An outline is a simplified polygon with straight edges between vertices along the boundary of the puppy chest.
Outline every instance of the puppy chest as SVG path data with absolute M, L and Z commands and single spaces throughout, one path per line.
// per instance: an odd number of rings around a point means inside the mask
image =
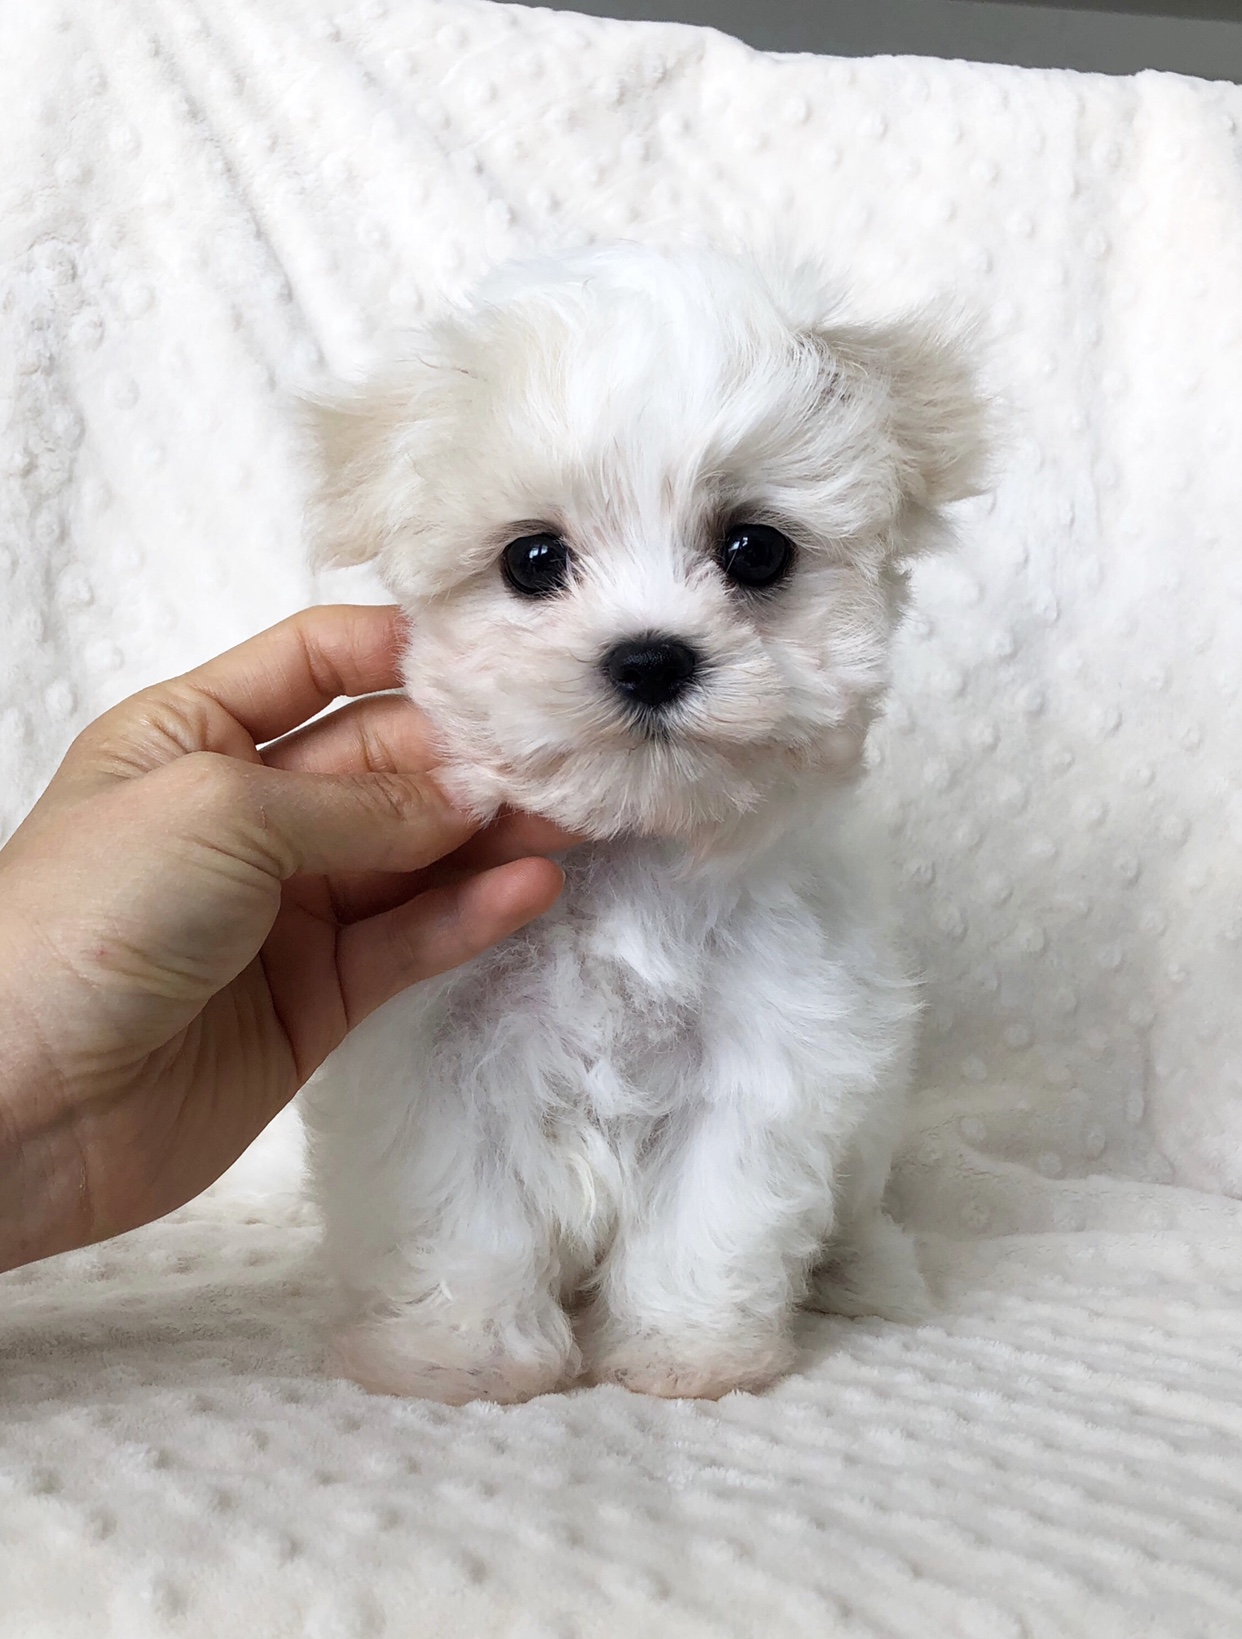
M 703 1063 L 703 1019 L 719 988 L 712 980 L 719 958 L 713 931 L 642 871 L 620 875 L 580 869 L 571 871 L 561 900 L 551 913 L 470 966 L 448 988 L 437 1031 L 437 1055 L 457 1060 L 453 1073 L 511 1105 L 516 1095 L 551 1121 L 559 1116 L 582 1115 L 603 1124 L 661 1115 L 696 1093 Z
M 477 1092 L 514 1112 L 515 1100 L 550 1131 L 586 1120 L 602 1128 L 660 1117 L 695 1093 L 702 1066 L 702 950 L 692 955 L 628 927 L 620 940 L 582 918 L 566 919 L 510 943 L 459 986 L 441 1022 L 437 1048 Z
M 811 907 L 787 896 L 777 908 L 750 894 L 737 894 L 728 902 L 634 852 L 570 873 L 562 900 L 550 914 L 475 964 L 452 986 L 452 1004 L 443 1020 L 443 1044 L 480 1098 L 498 1104 L 498 1127 L 519 1110 L 551 1131 L 586 1120 L 618 1143 L 643 1143 L 650 1124 L 716 1097 L 743 1057 L 757 1057 L 754 1080 L 774 1084 L 793 1071 L 792 1058 L 823 1032 L 826 999 L 824 933 Z

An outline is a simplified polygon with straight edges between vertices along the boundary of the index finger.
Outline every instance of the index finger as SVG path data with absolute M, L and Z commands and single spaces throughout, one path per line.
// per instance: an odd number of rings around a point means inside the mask
M 401 686 L 400 656 L 402 643 L 401 612 L 396 606 L 325 605 L 302 611 L 178 678 L 177 682 L 207 696 L 225 710 L 257 744 L 288 733 L 341 696 L 359 696 Z

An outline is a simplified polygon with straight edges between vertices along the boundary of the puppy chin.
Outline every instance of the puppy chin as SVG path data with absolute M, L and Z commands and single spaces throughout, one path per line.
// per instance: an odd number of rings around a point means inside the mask
M 597 748 L 581 753 L 565 753 L 525 767 L 452 759 L 437 767 L 437 778 L 454 803 L 485 823 L 502 808 L 517 809 L 543 817 L 592 841 L 605 841 L 628 836 L 648 836 L 694 844 L 731 827 L 762 804 L 764 795 L 758 783 L 720 765 L 710 769 L 709 777 L 678 779 L 670 764 L 722 763 L 722 759 L 691 758 L 668 748 L 608 753 Z
M 437 770 L 437 777 L 455 803 L 485 823 L 503 808 L 535 813 L 590 841 L 604 842 L 629 837 L 646 837 L 681 844 L 695 860 L 752 850 L 793 827 L 813 823 L 814 811 L 835 792 L 852 784 L 862 765 L 861 739 L 855 729 L 826 736 L 812 749 L 766 747 L 743 759 L 737 747 L 712 751 L 675 744 L 563 753 L 524 767 L 451 758 Z

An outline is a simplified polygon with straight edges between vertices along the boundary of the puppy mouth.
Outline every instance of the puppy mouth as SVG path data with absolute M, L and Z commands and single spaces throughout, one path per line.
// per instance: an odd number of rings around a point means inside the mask
M 677 742 L 689 742 L 693 737 L 686 732 L 687 728 L 683 714 L 665 707 L 653 708 L 634 703 L 626 708 L 623 717 L 625 728 L 641 743 L 670 747 Z
M 684 754 L 687 758 L 751 756 L 761 746 L 777 742 L 781 725 L 759 707 L 741 706 L 735 697 L 724 712 L 713 690 L 713 667 L 705 661 L 691 684 L 666 703 L 652 706 L 636 700 L 621 700 L 614 694 L 600 702 L 602 709 L 588 740 L 601 751 L 609 746 L 636 754 L 646 751 Z M 580 741 L 569 753 L 586 747 Z

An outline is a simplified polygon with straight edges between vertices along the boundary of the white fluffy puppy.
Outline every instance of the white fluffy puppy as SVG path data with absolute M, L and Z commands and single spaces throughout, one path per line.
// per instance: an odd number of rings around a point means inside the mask
M 336 1366 L 369 1388 L 448 1401 L 520 1399 L 586 1378 L 662 1395 L 709 1395 L 766 1384 L 790 1363 L 792 1314 L 802 1300 L 847 1313 L 911 1314 L 924 1291 L 910 1247 L 881 1207 L 903 1096 L 916 1002 L 841 823 L 904 597 L 903 563 L 944 535 L 938 508 L 977 487 L 980 411 L 967 365 L 930 326 L 839 324 L 813 277 L 768 275 L 725 255 L 618 246 L 512 267 L 493 277 L 463 309 L 429 326 L 391 378 L 321 411 L 320 540 L 335 562 L 374 559 L 409 617 L 408 690 L 437 726 L 448 788 L 483 815 L 506 803 L 544 814 L 593 839 L 567 856 L 564 897 L 543 919 L 469 965 L 391 1001 L 342 1046 L 306 1099 L 327 1247 L 351 1306 L 336 1343 Z

